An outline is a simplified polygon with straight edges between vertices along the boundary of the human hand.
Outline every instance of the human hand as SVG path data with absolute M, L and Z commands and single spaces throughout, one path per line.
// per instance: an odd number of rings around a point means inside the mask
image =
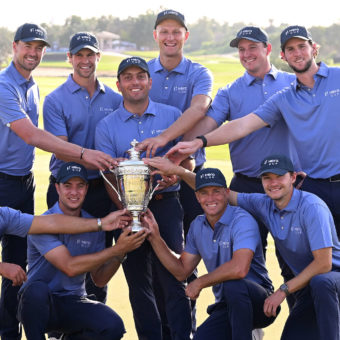
M 275 292 L 266 299 L 264 303 L 264 312 L 267 317 L 272 317 L 272 316 L 276 317 L 279 310 L 278 308 L 283 301 L 285 300 L 286 296 L 285 292 L 281 291 L 282 290 L 278 290 Z
M 15 286 L 20 286 L 23 282 L 27 280 L 27 277 L 25 272 L 19 265 L 10 263 L 9 263 L 4 262 L 0 263 L 0 274 L 4 277 L 12 281 L 12 285 Z
M 186 295 L 192 300 L 196 300 L 199 296 L 200 292 L 201 292 L 202 288 L 200 285 L 200 281 L 199 278 L 195 280 L 188 284 L 185 290 Z
M 137 144 L 136 149 L 139 151 L 145 150 L 147 158 L 152 157 L 156 154 L 157 149 L 164 146 L 169 142 L 166 138 L 161 135 L 157 135 L 159 136 L 148 138 L 141 142 Z
M 121 255 L 124 255 L 129 252 L 141 246 L 147 236 L 149 232 L 145 229 L 140 230 L 136 233 L 132 233 L 131 231 L 131 227 L 126 227 L 122 232 L 119 237 L 114 247 L 118 248 Z
M 154 175 L 159 174 L 163 176 L 167 176 L 178 175 L 180 172 L 180 167 L 165 157 L 156 157 L 152 158 L 143 158 L 143 162 L 148 165 L 156 169 L 152 171 L 152 175 Z
M 131 214 L 130 216 L 128 212 L 126 209 L 122 209 L 111 213 L 101 219 L 102 223 L 102 227 L 103 231 L 109 231 L 117 229 L 121 229 L 129 225 L 129 224 L 132 219 Z
M 180 164 L 183 160 L 187 158 L 194 153 L 203 146 L 203 144 L 202 140 L 198 139 L 193 139 L 195 140 L 184 142 L 179 142 L 166 153 L 166 156 L 172 161 L 176 164 Z
M 159 228 L 157 223 L 150 209 L 147 209 L 147 211 L 141 215 L 141 221 L 144 227 L 145 228 L 149 231 L 148 240 L 151 241 L 155 237 L 160 237 Z
M 84 151 L 82 155 L 82 160 L 87 164 L 85 164 L 87 168 L 92 169 L 98 169 L 102 171 L 116 167 L 118 163 L 117 159 L 113 158 L 105 153 L 101 151 L 89 149 L 84 149 Z

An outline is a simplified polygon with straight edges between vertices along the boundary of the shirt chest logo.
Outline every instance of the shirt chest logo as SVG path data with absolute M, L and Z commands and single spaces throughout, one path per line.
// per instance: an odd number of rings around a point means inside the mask
M 330 90 L 325 92 L 324 95 L 326 97 L 336 97 L 340 95 L 340 89 L 333 89 L 335 90 Z
M 91 242 L 86 240 L 79 239 L 78 238 L 76 242 L 77 246 L 79 246 L 81 248 L 89 248 L 91 246 Z
M 218 244 L 220 248 L 226 249 L 230 247 L 230 242 L 228 241 L 219 241 Z
M 174 86 L 173 91 L 176 93 L 182 94 L 186 94 L 187 92 L 187 86 Z
M 298 226 L 292 226 L 291 228 L 291 232 L 296 235 L 301 235 L 302 233 L 302 228 Z

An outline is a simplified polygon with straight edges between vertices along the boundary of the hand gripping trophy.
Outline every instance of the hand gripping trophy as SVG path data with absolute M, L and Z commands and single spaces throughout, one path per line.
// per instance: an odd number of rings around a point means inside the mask
M 117 186 L 117 190 L 105 176 L 101 170 L 100 172 L 104 179 L 116 193 L 124 208 L 131 212 L 133 218 L 132 225 L 132 232 L 137 232 L 142 229 L 142 226 L 139 217 L 140 213 L 146 211 L 148 204 L 151 199 L 154 192 L 157 189 L 158 185 L 152 190 L 152 183 L 151 168 L 140 159 L 140 152 L 135 149 L 135 147 L 139 142 L 135 139 L 131 142 L 132 148 L 127 151 L 129 155 L 129 159 L 121 162 L 119 164 L 116 168 L 110 171 L 115 174 Z

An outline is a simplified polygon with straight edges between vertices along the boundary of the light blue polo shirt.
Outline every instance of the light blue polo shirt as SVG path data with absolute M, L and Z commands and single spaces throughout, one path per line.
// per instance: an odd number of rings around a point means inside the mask
M 231 121 L 242 117 L 253 111 L 267 100 L 274 94 L 286 87 L 290 86 L 295 79 L 295 75 L 289 73 L 278 71 L 273 65 L 271 69 L 265 76 L 264 79 L 254 77 L 247 72 L 242 76 L 218 91 L 208 112 L 207 115 L 215 120 L 219 126 L 226 121 Z M 284 120 L 281 120 L 271 128 L 265 127 L 252 133 L 245 137 L 229 144 L 230 156 L 234 172 L 243 174 L 249 177 L 257 177 L 259 173 L 259 160 L 268 155 L 275 154 L 282 154 L 288 156 L 292 161 L 296 170 L 301 170 L 295 146 L 286 124 Z
M 95 144 L 97 150 L 100 150 L 110 155 L 114 158 L 121 157 L 129 158 L 127 150 L 131 148 L 131 142 L 135 139 L 140 142 L 147 138 L 156 137 L 164 131 L 180 117 L 181 113 L 176 107 L 154 102 L 150 99 L 147 109 L 141 117 L 136 114 L 131 113 L 125 109 L 122 102 L 118 109 L 98 123 L 96 131 Z M 167 151 L 179 141 L 179 139 L 170 142 L 162 148 L 158 148 L 155 156 L 164 156 Z M 179 190 L 179 185 L 168 187 L 165 191 L 175 191 Z M 140 154 L 141 158 L 145 157 L 145 151 Z
M 7 207 L 0 207 L 0 240 L 2 235 L 6 234 L 7 235 L 14 235 L 22 237 L 26 237 L 29 231 L 33 221 L 34 216 L 29 214 L 23 213 L 17 210 Z
M 44 128 L 48 131 L 57 136 L 67 136 L 69 142 L 76 144 L 89 149 L 94 149 L 95 128 L 98 122 L 119 107 L 122 97 L 111 89 L 98 80 L 96 90 L 91 98 L 86 89 L 77 84 L 69 74 L 67 81 L 60 86 L 46 97 L 43 106 Z M 52 155 L 50 163 L 50 170 L 55 178 L 60 167 L 64 162 Z M 91 179 L 100 177 L 98 171 L 92 170 L 88 170 L 88 177 Z
M 271 126 L 275 126 L 280 120 L 284 119 L 293 137 L 301 164 L 302 170 L 306 172 L 311 178 L 327 178 L 340 173 L 340 140 L 339 136 L 340 116 L 339 112 L 340 104 L 340 68 L 334 67 L 328 67 L 324 63 L 320 63 L 320 67 L 318 71 L 314 76 L 315 83 L 312 89 L 300 84 L 297 81 L 289 90 L 284 90 L 270 98 L 263 106 L 253 112 Z
M 251 213 L 262 221 L 269 230 L 282 257 L 296 276 L 313 261 L 313 257 L 312 251 L 328 247 L 332 247 L 332 256 L 333 268 L 340 268 L 340 244 L 338 240 L 332 216 L 326 204 L 318 197 L 314 194 L 294 189 L 292 197 L 289 203 L 284 209 L 280 210 L 275 206 L 274 201 L 264 194 L 238 194 L 237 201 L 238 205 Z
M 29 174 L 32 168 L 35 154 L 35 148 L 25 142 L 11 130 L 9 124 L 17 120 L 25 118 L 29 118 L 35 126 L 38 126 L 39 104 L 39 92 L 38 87 L 32 77 L 27 80 L 17 71 L 12 61 L 7 68 L 0 72 L 0 163 L 0 172 L 16 176 L 23 176 Z
M 159 57 L 148 62 L 151 79 L 152 77 L 152 87 L 149 93 L 150 98 L 154 101 L 177 107 L 183 112 L 189 107 L 193 98 L 197 95 L 205 95 L 211 97 L 212 93 L 213 78 L 211 72 L 205 67 L 198 63 L 193 62 L 187 58 L 183 57 L 179 65 L 170 71 L 166 70 L 162 65 Z M 196 166 L 202 165 L 205 161 L 205 154 L 203 150 L 199 150 L 196 155 Z
M 209 273 L 213 271 L 218 267 L 232 259 L 233 252 L 239 249 L 247 248 L 254 252 L 254 256 L 248 273 L 246 278 L 259 284 L 269 290 L 274 290 L 265 265 L 259 231 L 257 223 L 251 215 L 242 209 L 228 205 L 224 213 L 213 229 L 211 228 L 204 215 L 198 215 L 191 224 L 186 240 L 185 252 L 196 255 L 200 255 Z M 217 303 L 223 300 L 222 284 L 213 286 L 213 291 Z
M 72 256 L 88 254 L 94 253 L 105 249 L 105 232 L 97 232 L 95 233 L 67 234 L 51 234 L 29 235 L 28 240 L 28 278 L 27 282 L 38 281 L 46 282 L 53 293 L 59 295 L 74 295 L 81 296 L 85 295 L 85 279 L 86 273 L 78 275 L 74 277 L 69 277 L 58 269 L 45 259 L 44 255 L 53 249 L 62 245 L 66 246 Z M 57 214 L 63 214 L 57 202 L 51 209 L 44 213 L 44 215 L 59 213 Z M 82 210 L 80 215 L 85 218 L 92 218 L 92 216 Z

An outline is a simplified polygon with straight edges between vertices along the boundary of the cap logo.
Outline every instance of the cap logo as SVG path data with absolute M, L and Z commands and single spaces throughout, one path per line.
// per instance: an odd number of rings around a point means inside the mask
M 167 10 L 163 12 L 164 14 L 163 13 L 164 17 L 166 15 L 173 15 L 178 16 L 178 12 L 171 10 Z
M 142 61 L 136 58 L 131 58 L 126 61 L 128 63 L 136 64 L 140 64 L 141 62 Z
M 77 172 L 81 172 L 82 169 L 80 167 L 73 165 L 71 166 L 67 166 L 67 171 Z
M 289 35 L 294 35 L 299 33 L 299 28 L 293 28 L 289 30 L 284 34 Z
M 35 33 L 37 35 L 44 36 L 44 33 L 41 29 L 37 28 L 30 28 L 30 32 L 33 33 Z
M 265 160 L 263 164 L 266 165 L 270 166 L 274 166 L 278 164 L 279 164 L 279 160 L 277 159 L 268 159 L 270 160 Z
M 200 177 L 202 179 L 206 179 L 210 180 L 215 178 L 215 174 L 213 173 L 204 173 L 206 174 L 201 174 Z
M 254 32 L 250 29 L 246 29 L 248 30 L 242 30 L 240 35 L 250 35 Z
M 77 37 L 77 40 L 91 41 L 92 40 L 90 36 L 86 35 L 82 35 L 82 36 Z

